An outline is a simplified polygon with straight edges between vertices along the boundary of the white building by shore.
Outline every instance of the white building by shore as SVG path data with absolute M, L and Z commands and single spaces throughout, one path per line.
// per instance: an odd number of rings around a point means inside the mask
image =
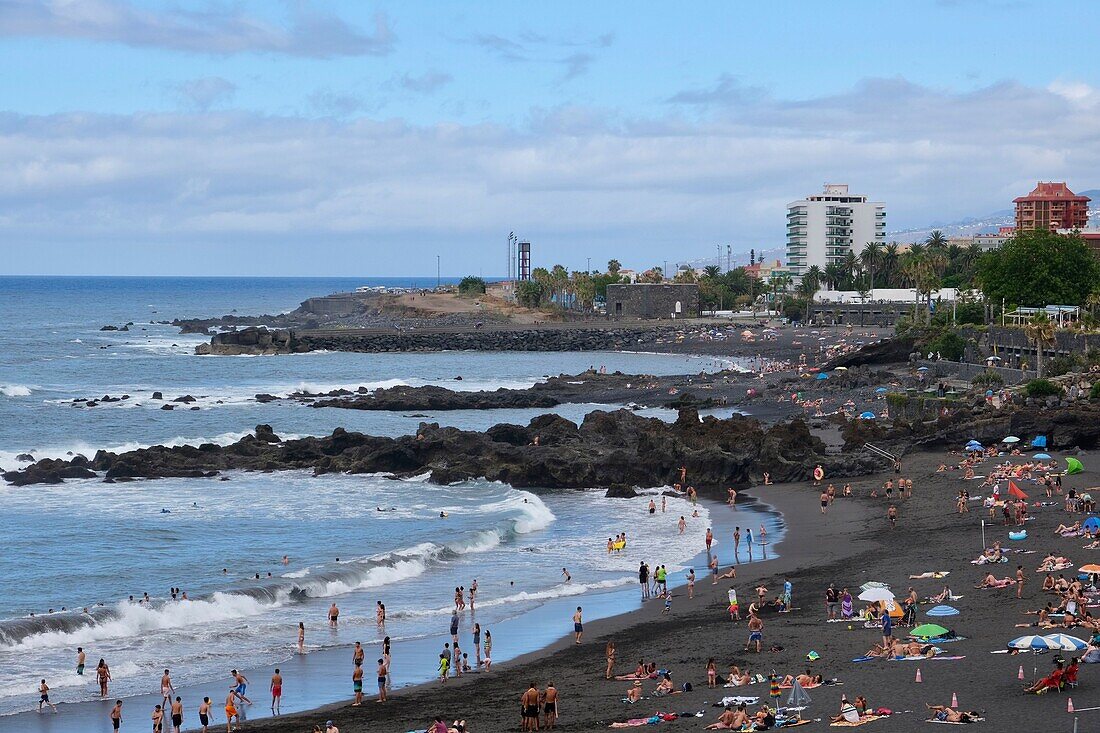
M 850 194 L 847 184 L 826 184 L 823 192 L 789 204 L 787 208 L 787 267 L 794 276 L 802 276 L 813 264 L 823 269 L 832 262 L 842 262 L 849 252 L 858 254 L 868 242 L 886 243 L 886 209 L 884 203 L 868 201 L 866 196 Z

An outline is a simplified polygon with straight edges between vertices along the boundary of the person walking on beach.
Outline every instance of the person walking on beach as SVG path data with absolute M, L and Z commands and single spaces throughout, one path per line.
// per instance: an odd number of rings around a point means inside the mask
M 735 557 L 735 564 L 739 564 L 739 545 L 741 537 L 740 526 L 736 526 L 733 534 Z
M 297 645 L 299 654 L 304 654 L 305 631 L 304 622 L 299 622 L 298 629 L 298 640 Z
M 1022 591 L 1025 581 L 1025 574 L 1022 565 L 1018 565 L 1016 572 L 1017 596 L 1019 600 L 1022 596 Z
M 883 643 L 883 648 L 889 648 L 893 645 L 892 632 L 892 618 L 886 605 L 883 603 L 881 618 L 880 618 Z
M 579 605 L 573 615 L 573 619 L 575 638 L 575 644 L 581 644 L 582 634 L 583 634 L 582 609 Z
M 719 564 L 717 555 L 713 555 L 710 560 L 709 564 L 709 568 L 711 572 L 712 580 L 712 585 L 718 585 L 718 574 Z
M 834 585 L 830 584 L 826 591 L 825 596 L 827 615 L 828 620 L 834 620 L 837 618 L 837 614 L 839 598 L 837 591 Z
M 748 625 L 749 635 L 744 651 L 748 652 L 754 643 L 756 653 L 761 653 L 762 641 L 762 632 L 764 628 L 764 624 L 762 620 L 758 615 L 752 614 L 749 619 Z
M 175 691 L 170 676 L 170 670 L 166 668 L 162 677 L 161 684 L 162 702 L 162 706 L 167 706 L 170 701 L 171 695 Z
M 694 594 L 695 576 L 694 568 L 689 568 L 687 575 L 687 586 L 689 599 L 692 599 Z
M 452 611 L 452 615 L 450 621 L 449 632 L 452 638 L 453 643 L 457 644 L 458 640 L 458 632 L 459 622 L 457 609 Z
M 49 691 L 50 689 L 45 679 L 42 679 L 39 686 L 40 700 L 38 706 L 38 712 L 41 713 L 44 705 L 49 705 L 52 709 L 54 713 L 57 713 L 57 707 L 49 700 Z
M 449 653 L 445 651 L 440 653 L 438 667 L 438 675 L 442 684 L 446 683 L 450 661 Z
M 641 588 L 641 596 L 643 600 L 647 599 L 649 596 L 649 569 L 644 561 L 640 561 L 638 575 Z
M 209 697 L 204 697 L 203 700 L 198 709 L 198 715 L 201 727 L 201 733 L 208 733 L 209 717 L 211 703 Z
M 270 681 L 270 690 L 272 698 L 271 707 L 272 713 L 277 716 L 280 712 L 280 705 L 281 701 L 283 680 L 281 674 L 280 669 L 276 667 Z
M 705 538 L 706 550 L 709 556 L 713 540 L 713 534 L 711 528 L 708 527 L 706 531 Z
M 111 720 L 113 730 L 117 732 L 120 728 L 122 716 L 122 711 L 123 701 L 118 698 L 109 715 L 109 719 Z
M 826 514 L 829 503 L 829 497 L 827 493 L 823 491 L 820 495 L 820 512 L 822 515 Z
M 386 661 L 382 658 L 377 659 L 377 683 L 379 695 L 377 702 L 384 702 L 387 700 L 388 668 Z
M 608 641 L 605 648 L 605 652 L 607 663 L 605 674 L 605 679 L 609 680 L 611 679 L 616 655 L 616 649 L 613 641 Z
M 100 687 L 100 693 L 101 697 L 106 698 L 108 694 L 108 684 L 111 679 L 110 670 L 104 659 L 100 658 L 96 671 L 97 681 Z
M 491 664 L 491 659 L 492 639 L 490 629 L 485 629 L 484 653 L 483 662 L 486 671 L 489 671 Z
M 171 703 L 170 713 L 173 729 L 173 733 L 181 733 L 183 714 L 183 704 L 180 696 L 176 696 L 175 700 Z
M 746 528 L 746 543 L 748 554 L 749 562 L 752 562 L 753 557 L 752 556 L 753 536 L 751 528 Z
M 387 669 L 387 676 L 386 683 L 387 691 L 392 685 L 392 678 L 389 671 L 392 663 L 391 650 L 391 640 L 388 636 L 383 639 L 382 646 L 382 657 Z

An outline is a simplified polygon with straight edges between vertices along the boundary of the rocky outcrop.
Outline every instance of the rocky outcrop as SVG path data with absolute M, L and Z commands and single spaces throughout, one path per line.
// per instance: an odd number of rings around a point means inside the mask
M 214 335 L 209 343 L 196 346 L 196 353 L 202 355 L 268 355 L 306 352 L 320 350 L 374 353 L 381 352 L 414 352 L 456 350 L 489 351 L 577 351 L 620 350 L 648 343 L 661 335 L 673 333 L 679 327 L 670 325 L 649 325 L 632 327 L 506 328 L 496 329 L 412 330 L 407 331 L 352 329 L 346 331 L 272 330 L 261 327 L 251 327 Z
M 687 468 L 688 482 L 702 492 L 723 498 L 727 487 L 743 487 L 758 482 L 766 469 L 775 481 L 804 480 L 819 462 L 835 477 L 872 471 L 874 462 L 858 456 L 825 456 L 824 446 L 801 420 L 767 427 L 752 418 L 737 416 L 722 421 L 711 416 L 701 420 L 694 409 L 683 409 L 674 423 L 639 416 L 627 410 L 590 412 L 579 426 L 556 415 L 540 415 L 526 426 L 503 424 L 479 433 L 422 422 L 415 435 L 395 438 L 370 436 L 338 429 L 328 436 L 283 441 L 266 425 L 232 445 L 158 446 L 118 454 L 100 451 L 89 461 L 40 461 L 22 470 L 4 473 L 5 480 L 20 485 L 68 479 L 68 470 L 83 479 L 92 470 L 110 480 L 169 477 L 208 477 L 227 470 L 272 470 L 311 469 L 316 473 L 389 473 L 408 476 L 430 471 L 433 482 L 446 483 L 482 477 L 522 487 L 555 488 L 604 488 L 624 493 L 623 486 L 655 487 L 678 482 L 680 465 Z
M 339 407 L 349 409 L 406 411 L 410 410 L 439 411 L 466 409 L 547 408 L 559 405 L 560 401 L 551 395 L 529 390 L 500 389 L 495 391 L 459 392 L 429 385 L 418 387 L 401 386 L 376 390 L 365 395 L 352 398 L 340 397 L 318 400 L 311 403 L 315 407 Z

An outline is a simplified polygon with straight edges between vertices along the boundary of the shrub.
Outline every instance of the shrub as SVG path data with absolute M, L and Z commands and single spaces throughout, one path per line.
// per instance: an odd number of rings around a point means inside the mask
M 1083 363 L 1081 358 L 1075 355 L 1057 356 L 1050 359 L 1045 365 L 1044 372 L 1053 377 L 1062 375 L 1078 369 Z
M 998 372 L 992 371 L 987 371 L 977 375 L 971 380 L 971 384 L 976 387 L 989 387 L 1003 385 L 1004 381 L 1002 376 Z
M 966 344 L 966 342 L 959 334 L 949 331 L 939 335 L 928 343 L 924 350 L 938 353 L 941 357 L 951 361 L 958 361 L 962 358 Z
M 1026 393 L 1030 397 L 1044 397 L 1056 395 L 1061 395 L 1063 391 L 1060 386 L 1046 379 L 1036 379 L 1028 382 L 1025 388 Z
M 471 276 L 466 276 L 460 282 L 458 286 L 458 292 L 462 295 L 479 295 L 486 293 L 486 283 L 481 277 Z
M 1094 382 L 1090 390 L 1090 399 L 1100 399 L 1100 381 L 1096 381 L 1098 382 Z

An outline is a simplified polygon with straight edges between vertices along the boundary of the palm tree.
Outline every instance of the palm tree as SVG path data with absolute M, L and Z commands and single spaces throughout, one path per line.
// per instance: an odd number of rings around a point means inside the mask
M 913 243 L 909 249 L 909 253 L 913 255 L 920 256 L 924 254 L 926 249 L 926 246 L 920 243 Z
M 899 253 L 899 245 L 895 242 L 891 242 L 884 247 L 882 258 L 882 269 L 885 273 L 887 286 L 891 286 L 896 284 L 895 276 L 898 267 Z
M 798 291 L 799 295 L 805 300 L 807 312 L 815 294 L 818 288 L 818 283 L 806 273 L 799 284 Z
M 1026 336 L 1035 343 L 1037 355 L 1036 362 L 1036 378 L 1042 378 L 1044 347 L 1051 344 L 1055 341 L 1055 330 L 1054 323 L 1043 313 L 1037 313 L 1025 327 Z
M 882 253 L 880 245 L 876 242 L 867 242 L 862 250 L 860 254 L 860 260 L 864 267 L 868 271 L 869 275 L 870 290 L 873 291 L 874 287 L 874 272 L 876 266 L 882 258 Z
M 933 230 L 927 238 L 926 237 L 925 243 L 929 249 L 944 250 L 947 246 L 947 239 L 941 230 Z
M 721 273 L 721 268 L 716 265 L 709 265 L 704 268 L 704 276 L 708 278 L 714 278 L 718 277 Z
M 836 262 L 831 262 L 825 266 L 822 276 L 825 283 L 832 289 L 838 289 L 844 277 L 843 266 Z
M 849 250 L 844 256 L 843 265 L 842 265 L 846 273 L 847 285 L 850 285 L 855 276 L 859 264 L 859 260 L 853 251 Z M 843 289 L 851 289 L 846 287 Z
M 615 276 L 617 275 L 621 269 L 621 263 L 616 259 L 610 259 L 607 266 L 609 275 Z
M 815 287 L 819 287 L 824 282 L 825 278 L 824 273 L 820 267 L 816 265 L 811 265 L 803 276 L 803 280 L 810 278 L 815 285 Z

